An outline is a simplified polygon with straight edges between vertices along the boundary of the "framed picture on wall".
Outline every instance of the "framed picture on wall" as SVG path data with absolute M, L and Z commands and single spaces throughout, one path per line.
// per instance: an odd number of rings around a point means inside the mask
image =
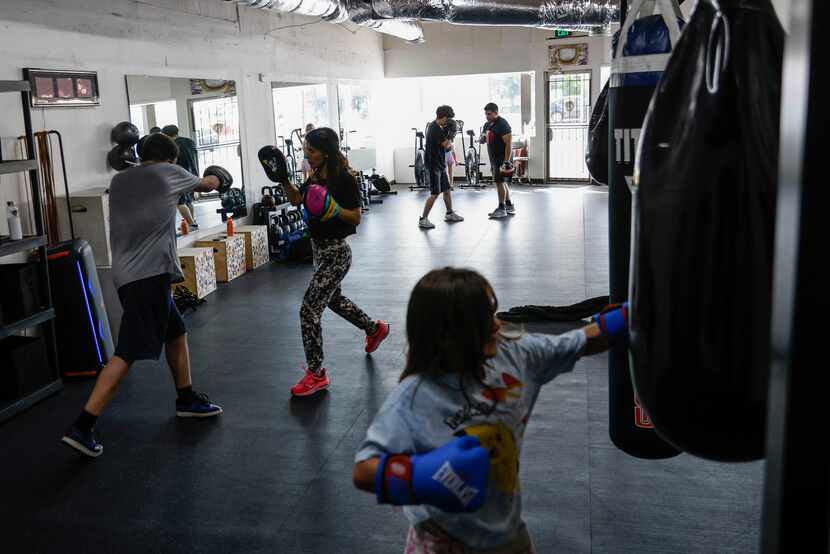
M 100 101 L 97 72 L 80 71 L 47 70 L 41 69 L 23 68 L 24 79 L 31 83 L 31 104 L 33 108 L 54 107 L 93 106 L 100 105 Z
M 588 43 L 579 43 L 577 44 L 555 45 L 549 46 L 549 64 L 550 68 L 560 68 L 564 66 L 588 65 Z

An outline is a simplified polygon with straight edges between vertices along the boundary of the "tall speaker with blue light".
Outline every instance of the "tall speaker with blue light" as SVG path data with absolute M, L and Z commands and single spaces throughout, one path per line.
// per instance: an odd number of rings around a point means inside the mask
M 48 253 L 51 292 L 56 313 L 55 323 L 60 372 L 63 377 L 94 377 L 113 356 L 114 347 L 101 286 L 98 277 L 92 249 L 86 240 L 76 239 L 51 247 Z

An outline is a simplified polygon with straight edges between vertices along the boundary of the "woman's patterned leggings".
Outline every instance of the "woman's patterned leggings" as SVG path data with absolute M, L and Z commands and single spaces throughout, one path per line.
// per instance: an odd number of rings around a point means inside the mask
M 322 366 L 324 357 L 321 321 L 322 313 L 327 307 L 357 327 L 370 334 L 376 330 L 376 325 L 365 313 L 350 300 L 341 294 L 341 283 L 350 269 L 352 258 L 352 250 L 344 239 L 312 239 L 314 272 L 303 299 L 303 303 L 300 309 L 301 330 L 308 370 L 319 375 L 323 370 Z

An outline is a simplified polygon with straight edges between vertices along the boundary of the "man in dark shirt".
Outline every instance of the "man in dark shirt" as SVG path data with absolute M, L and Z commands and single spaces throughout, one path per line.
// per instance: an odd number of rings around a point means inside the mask
M 454 117 L 454 111 L 450 106 L 442 105 L 436 109 L 436 119 L 428 125 L 426 133 L 425 158 L 426 168 L 431 187 L 431 193 L 426 201 L 422 215 L 419 220 L 419 227 L 423 229 L 431 229 L 435 227 L 429 220 L 428 216 L 439 195 L 443 194 L 446 211 L 445 222 L 458 222 L 463 221 L 463 217 L 454 212 L 452 207 L 451 190 L 447 173 L 446 158 L 446 153 L 451 147 L 451 142 L 448 138 L 445 128 L 449 119 Z
M 508 122 L 499 116 L 498 106 L 491 102 L 484 107 L 487 122 L 484 127 L 483 141 L 487 143 L 492 175 L 498 189 L 499 206 L 495 211 L 489 214 L 489 218 L 503 218 L 509 215 L 515 215 L 515 208 L 511 200 L 509 185 L 512 177 L 505 177 L 501 170 L 506 169 L 511 159 L 512 130 Z
M 190 139 L 185 137 L 179 136 L 179 128 L 175 125 L 167 125 L 160 131 L 164 134 L 173 139 L 179 150 L 179 156 L 176 163 L 193 175 L 199 176 L 198 157 L 197 151 L 194 142 Z M 182 195 L 179 199 L 178 204 L 178 209 L 183 218 L 187 221 L 189 226 L 194 229 L 198 229 L 198 225 L 195 219 L 195 213 L 193 205 L 193 192 Z

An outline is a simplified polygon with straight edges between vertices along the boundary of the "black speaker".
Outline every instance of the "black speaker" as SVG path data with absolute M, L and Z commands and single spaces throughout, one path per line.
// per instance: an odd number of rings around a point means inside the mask
M 0 265 L 0 298 L 2 321 L 8 323 L 28 317 L 41 310 L 43 304 L 40 292 L 40 280 L 38 274 L 38 264 L 32 263 Z
M 92 250 L 86 240 L 76 239 L 50 248 L 48 254 L 51 292 L 56 315 L 55 324 L 60 373 L 65 377 L 94 376 L 113 357 L 114 347 L 101 286 L 98 277 Z

